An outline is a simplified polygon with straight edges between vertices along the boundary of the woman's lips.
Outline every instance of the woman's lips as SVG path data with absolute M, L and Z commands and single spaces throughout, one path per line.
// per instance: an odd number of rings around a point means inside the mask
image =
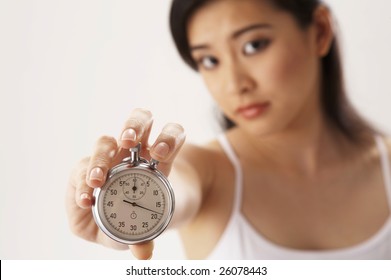
M 270 104 L 269 102 L 264 102 L 262 103 L 257 103 L 245 106 L 238 108 L 237 113 L 242 117 L 246 119 L 252 119 L 260 116 L 261 115 L 269 108 Z

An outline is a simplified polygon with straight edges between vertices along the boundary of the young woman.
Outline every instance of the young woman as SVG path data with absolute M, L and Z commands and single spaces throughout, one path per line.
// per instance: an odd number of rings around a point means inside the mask
M 330 10 L 317 0 L 173 0 L 171 14 L 171 28 L 176 45 L 183 59 L 202 76 L 210 92 L 223 114 L 228 128 L 219 138 L 202 147 L 184 143 L 184 131 L 179 124 L 167 124 L 152 146 L 148 147 L 148 138 L 152 125 L 152 113 L 142 109 L 134 109 L 118 141 L 111 137 L 99 138 L 92 156 L 81 161 L 71 176 L 68 190 L 67 205 L 70 227 L 80 237 L 114 248 L 125 249 L 129 247 L 111 240 L 98 229 L 91 215 L 92 190 L 103 185 L 108 170 L 127 155 L 127 149 L 140 141 L 148 148 L 142 152 L 145 157 L 151 156 L 162 163 L 160 167 L 173 183 L 177 204 L 171 227 L 178 227 L 189 259 L 391 259 L 391 193 L 390 140 L 378 133 L 354 112 L 345 97 L 336 39 L 334 35 Z M 146 259 L 151 258 L 153 247 L 152 242 L 130 247 L 137 258 Z

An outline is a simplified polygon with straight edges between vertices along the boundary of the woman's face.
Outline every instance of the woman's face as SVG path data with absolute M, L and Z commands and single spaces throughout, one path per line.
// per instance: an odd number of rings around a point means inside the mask
M 213 97 L 226 116 L 236 123 L 241 128 L 256 135 L 265 135 L 292 128 L 305 124 L 314 113 L 319 111 L 319 81 L 320 65 L 316 42 L 316 32 L 312 25 L 305 29 L 300 28 L 291 14 L 277 9 L 265 0 L 212 0 L 197 10 L 190 19 L 188 25 L 188 37 L 193 59 L 197 63 L 199 71 Z

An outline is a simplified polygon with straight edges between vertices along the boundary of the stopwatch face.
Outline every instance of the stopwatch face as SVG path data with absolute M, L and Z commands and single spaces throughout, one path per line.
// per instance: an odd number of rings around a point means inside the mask
M 133 167 L 118 172 L 110 177 L 101 189 L 96 189 L 94 193 L 95 199 L 95 203 L 93 207 L 94 218 L 99 226 L 108 236 L 117 241 L 128 244 L 133 244 L 152 239 L 159 235 L 167 226 L 172 216 L 173 210 L 173 203 L 174 197 L 169 183 L 165 177 L 155 170 L 147 168 Z

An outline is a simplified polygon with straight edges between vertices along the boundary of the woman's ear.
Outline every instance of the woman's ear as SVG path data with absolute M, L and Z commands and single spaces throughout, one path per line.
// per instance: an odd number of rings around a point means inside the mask
M 329 51 L 334 38 L 334 32 L 333 28 L 332 17 L 330 11 L 327 7 L 323 5 L 319 5 L 314 12 L 313 19 L 313 23 L 315 28 L 316 36 L 316 47 L 317 53 L 321 58 L 327 55 Z

